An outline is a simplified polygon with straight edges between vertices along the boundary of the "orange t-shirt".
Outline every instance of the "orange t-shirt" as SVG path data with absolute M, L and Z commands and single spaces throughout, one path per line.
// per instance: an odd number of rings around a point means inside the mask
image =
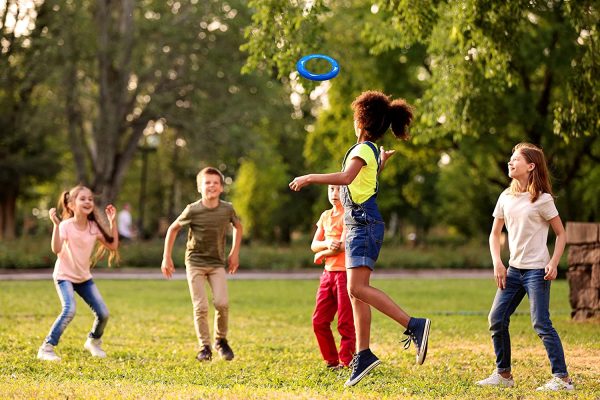
M 93 278 L 90 271 L 91 263 L 91 257 L 97 238 L 100 232 L 95 222 L 89 221 L 85 230 L 79 230 L 74 223 L 74 218 L 70 218 L 63 221 L 59 224 L 59 233 L 62 244 L 62 250 L 58 253 L 53 276 L 54 280 L 66 280 L 75 283 L 81 283 Z
M 317 227 L 322 228 L 324 232 L 324 236 L 326 240 L 329 239 L 340 241 L 344 227 L 344 213 L 342 212 L 336 215 L 333 215 L 333 208 L 323 212 L 320 217 L 317 223 Z M 342 252 L 336 255 L 327 257 L 325 261 L 325 269 L 329 271 L 345 271 L 345 252 Z M 342 249 L 344 248 L 344 244 L 342 244 Z

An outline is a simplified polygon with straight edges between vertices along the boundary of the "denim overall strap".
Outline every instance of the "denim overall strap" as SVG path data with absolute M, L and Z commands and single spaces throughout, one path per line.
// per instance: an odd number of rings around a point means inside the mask
M 366 142 L 357 143 L 352 146 L 347 152 L 344 157 L 342 164 L 342 172 L 345 168 L 345 165 L 348 157 L 352 150 L 359 145 L 363 143 L 368 145 L 372 149 L 374 153 L 377 165 L 377 173 L 379 173 L 380 166 L 379 159 L 379 152 L 375 144 L 369 141 L 364 141 Z M 347 186 L 344 186 L 342 192 L 342 198 L 347 196 L 351 203 L 354 204 L 353 200 L 352 200 L 350 192 Z M 376 178 L 376 184 L 375 191 L 373 195 L 369 200 L 377 196 L 378 190 L 378 181 Z

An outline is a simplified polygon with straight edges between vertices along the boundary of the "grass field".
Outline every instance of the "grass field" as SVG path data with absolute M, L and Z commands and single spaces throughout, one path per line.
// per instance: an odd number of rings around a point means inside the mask
M 600 326 L 599 322 L 577 323 L 569 321 L 568 283 L 561 281 L 554 283 L 551 308 L 554 324 L 562 338 L 570 371 L 578 390 L 573 394 L 542 395 L 534 391 L 550 377 L 549 366 L 542 344 L 531 328 L 525 300 L 512 321 L 513 365 L 516 387 L 511 389 L 484 389 L 473 386 L 473 382 L 488 375 L 494 369 L 494 355 L 485 319 L 494 293 L 493 281 L 478 280 L 376 280 L 374 285 L 385 290 L 410 313 L 432 318 L 431 340 L 426 363 L 422 366 L 414 365 L 414 348 L 404 352 L 401 345 L 402 329 L 380 314 L 374 313 L 372 347 L 383 363 L 355 387 L 346 389 L 342 386 L 348 374 L 327 371 L 322 362 L 311 327 L 311 318 L 317 281 L 230 281 L 230 342 L 237 356 L 231 363 L 220 360 L 201 364 L 194 359 L 197 350 L 186 283 L 182 281 L 97 281 L 111 312 L 111 317 L 104 338 L 108 359 L 92 359 L 82 347 L 93 318 L 88 308 L 79 298 L 77 315 L 63 336 L 56 352 L 64 359 L 59 363 L 45 363 L 35 360 L 37 349 L 60 310 L 60 304 L 51 281 L 35 282 L 0 282 L 0 398 L 116 398 L 289 399 L 484 398 L 569 398 L 598 399 L 600 395 Z

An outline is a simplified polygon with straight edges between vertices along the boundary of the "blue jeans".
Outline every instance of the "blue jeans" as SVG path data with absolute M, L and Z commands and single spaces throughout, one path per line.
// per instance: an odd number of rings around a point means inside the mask
M 55 321 L 48 335 L 45 340 L 45 342 L 56 346 L 58 343 L 62 334 L 75 315 L 76 307 L 74 293 L 76 292 L 91 308 L 95 316 L 95 320 L 88 337 L 96 339 L 101 338 L 108 320 L 109 314 L 107 307 L 94 282 L 91 278 L 90 280 L 80 283 L 74 283 L 64 280 L 58 280 L 55 285 L 62 304 L 62 312 Z
M 553 375 L 560 378 L 568 376 L 564 353 L 561 341 L 550 320 L 549 307 L 551 281 L 544 280 L 545 269 L 535 269 L 531 270 L 508 267 L 505 290 L 498 289 L 488 318 L 496 357 L 497 372 L 511 372 L 511 349 L 509 329 L 510 318 L 526 294 L 529 299 L 531 321 L 534 329 L 544 344 L 550 362 Z

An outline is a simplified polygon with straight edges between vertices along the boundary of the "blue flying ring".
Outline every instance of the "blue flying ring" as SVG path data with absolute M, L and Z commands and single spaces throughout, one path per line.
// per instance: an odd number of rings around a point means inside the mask
M 318 54 L 313 54 L 302 57 L 297 63 L 296 68 L 300 75 L 307 79 L 315 81 L 323 81 L 331 79 L 337 76 L 340 70 L 338 62 L 334 59 L 326 55 Z M 325 60 L 330 63 L 332 68 L 329 72 L 322 74 L 315 74 L 307 70 L 305 66 L 306 62 L 310 60 L 315 58 Z

